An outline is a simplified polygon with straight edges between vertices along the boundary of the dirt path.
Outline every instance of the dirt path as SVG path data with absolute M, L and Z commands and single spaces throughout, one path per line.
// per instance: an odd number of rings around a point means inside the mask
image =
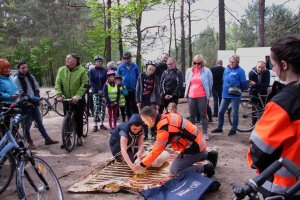
M 108 145 L 109 136 L 109 131 L 102 131 L 95 133 L 91 133 L 92 123 L 90 123 L 90 131 L 88 137 L 84 141 L 84 146 L 80 147 L 76 146 L 73 152 L 67 153 L 65 149 L 60 149 L 60 144 L 48 146 L 44 145 L 44 141 L 36 129 L 32 127 L 32 136 L 38 149 L 33 152 L 48 162 L 59 179 L 63 189 L 65 198 L 74 200 L 85 199 L 93 200 L 104 199 L 124 200 L 143 199 L 143 197 L 137 194 L 133 194 L 117 193 L 113 194 L 95 193 L 76 194 L 67 192 L 68 188 L 81 179 L 89 174 L 96 166 L 110 158 L 111 154 Z M 221 182 L 222 186 L 218 192 L 212 193 L 206 196 L 205 199 L 233 199 L 233 194 L 229 183 L 234 183 L 243 184 L 246 180 L 255 175 L 254 170 L 249 170 L 246 161 L 246 154 L 248 146 L 249 133 L 240 133 L 232 137 L 226 136 L 229 131 L 228 120 L 225 119 L 224 134 L 210 134 L 210 139 L 208 142 L 208 147 L 216 147 L 219 151 L 219 161 L 214 178 Z M 62 119 L 52 111 L 44 118 L 44 124 L 50 136 L 54 139 L 61 141 L 61 127 Z M 10 199 L 14 200 L 17 199 L 16 192 L 15 182 L 13 181 L 7 190 L 0 197 L 2 200 Z M 188 116 L 187 103 L 179 104 L 179 111 L 184 116 Z M 214 122 L 210 123 L 209 127 L 209 131 L 217 126 L 217 118 L 213 118 Z M 92 122 L 92 117 L 89 121 Z

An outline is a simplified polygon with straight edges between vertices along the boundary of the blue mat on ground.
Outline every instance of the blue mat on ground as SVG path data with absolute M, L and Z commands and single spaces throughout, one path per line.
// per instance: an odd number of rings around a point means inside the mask
M 197 200 L 202 198 L 204 194 L 208 189 L 210 185 L 214 182 L 214 180 L 203 176 L 200 174 L 193 172 L 183 172 L 180 176 L 170 180 L 163 185 L 162 186 L 149 189 L 139 192 L 148 200 Z

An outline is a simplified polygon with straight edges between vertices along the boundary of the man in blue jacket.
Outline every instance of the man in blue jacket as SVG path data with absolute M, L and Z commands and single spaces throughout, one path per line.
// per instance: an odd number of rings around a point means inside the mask
M 128 119 L 130 118 L 133 113 L 138 113 L 138 109 L 136 105 L 135 97 L 136 97 L 135 91 L 136 89 L 136 85 L 140 72 L 138 65 L 132 62 L 131 60 L 132 56 L 130 52 L 125 52 L 123 55 L 122 59 L 122 63 L 120 65 L 117 70 L 117 75 L 120 75 L 122 78 L 122 85 L 126 86 L 127 90 L 128 90 L 128 94 L 125 98 L 126 102 L 126 107 Z

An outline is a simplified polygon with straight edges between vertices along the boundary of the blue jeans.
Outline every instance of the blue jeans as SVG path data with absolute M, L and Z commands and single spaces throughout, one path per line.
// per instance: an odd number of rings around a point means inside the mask
M 218 118 L 218 128 L 222 129 L 223 128 L 224 120 L 224 115 L 230 103 L 231 103 L 232 110 L 233 116 L 233 124 L 231 130 L 236 131 L 237 129 L 239 117 L 238 112 L 241 99 L 239 98 L 222 98 L 221 104 L 219 109 Z
M 23 115 L 27 115 L 26 116 L 24 124 L 24 131 L 25 137 L 28 142 L 31 142 L 32 140 L 30 134 L 30 128 L 33 120 L 36 122 L 37 126 L 38 129 L 41 134 L 45 140 L 49 139 L 49 137 L 43 125 L 40 111 L 38 106 L 36 105 L 28 105 L 22 110 Z
M 214 104 L 214 115 L 218 115 L 218 110 L 221 103 L 222 97 L 222 88 L 220 89 L 212 89 L 212 92 Z

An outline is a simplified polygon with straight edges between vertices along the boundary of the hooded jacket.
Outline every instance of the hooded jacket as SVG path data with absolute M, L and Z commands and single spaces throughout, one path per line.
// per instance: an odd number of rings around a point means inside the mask
M 264 70 L 260 75 L 259 73 L 258 75 L 257 70 L 255 66 L 249 73 L 249 80 L 254 81 L 255 83 L 255 85 L 250 87 L 250 95 L 254 95 L 257 96 L 257 93 L 264 95 L 265 95 L 268 93 L 267 90 L 268 86 L 269 88 L 270 80 L 270 72 L 268 69 Z
M 122 85 L 126 86 L 127 90 L 130 91 L 134 91 L 136 90 L 136 86 L 137 80 L 139 76 L 140 72 L 138 65 L 132 62 L 128 63 L 130 64 L 128 65 L 123 62 L 124 63 L 121 63 L 117 70 L 117 75 L 120 75 L 122 78 Z
M 111 132 L 111 136 L 109 142 L 111 151 L 113 155 L 114 156 L 120 152 L 121 152 L 120 141 L 121 136 L 127 137 L 128 139 L 128 148 L 131 147 L 132 147 L 137 144 L 138 138 L 141 135 L 143 135 L 143 131 L 142 131 L 138 134 L 132 134 L 130 130 L 130 126 L 137 123 L 139 124 L 143 124 L 143 123 L 139 115 L 137 114 L 133 114 L 130 118 L 128 122 L 125 122 L 119 125 Z
M 19 94 L 20 92 L 15 82 L 11 76 L 5 77 L 7 76 L 0 76 L 0 99 L 10 103 L 16 102 L 11 98 L 12 95 Z
M 59 68 L 56 78 L 55 87 L 55 92 L 56 96 L 60 96 L 64 95 L 67 99 L 73 98 L 71 97 L 76 96 L 79 98 L 82 97 L 86 90 L 84 86 L 88 83 L 88 77 L 85 68 L 78 66 L 71 70 L 66 66 L 64 66 Z

